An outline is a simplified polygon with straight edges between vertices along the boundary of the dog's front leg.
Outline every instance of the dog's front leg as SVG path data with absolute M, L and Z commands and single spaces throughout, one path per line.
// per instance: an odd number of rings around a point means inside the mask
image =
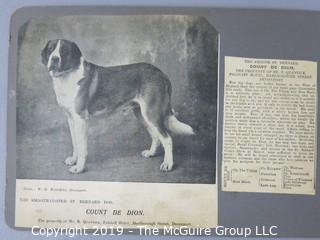
M 81 173 L 84 169 L 86 159 L 88 154 L 87 149 L 87 126 L 86 119 L 85 119 L 81 116 L 77 114 L 76 113 L 73 117 L 74 131 L 75 140 L 77 149 L 77 160 L 76 165 L 71 167 L 69 170 L 72 173 Z
M 76 142 L 75 133 L 74 121 L 72 116 L 68 116 L 68 123 L 71 135 L 72 142 L 73 152 L 72 156 L 69 157 L 63 162 L 67 165 L 71 165 L 69 166 L 76 164 L 77 160 L 77 155 L 78 157 L 77 150 L 77 146 Z

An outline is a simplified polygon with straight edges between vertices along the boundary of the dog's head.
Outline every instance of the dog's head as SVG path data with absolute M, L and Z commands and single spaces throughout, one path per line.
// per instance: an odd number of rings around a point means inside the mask
M 76 69 L 79 65 L 81 60 L 82 54 L 78 46 L 73 42 L 66 40 L 60 39 L 55 40 L 49 40 L 41 53 L 42 62 L 47 68 L 51 76 L 56 76 L 61 75 L 66 72 Z

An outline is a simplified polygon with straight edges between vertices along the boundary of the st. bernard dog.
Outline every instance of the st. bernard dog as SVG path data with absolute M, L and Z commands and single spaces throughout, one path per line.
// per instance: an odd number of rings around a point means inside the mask
M 171 84 L 167 76 L 159 68 L 147 63 L 139 63 L 108 67 L 102 67 L 84 60 L 81 52 L 78 46 L 73 42 L 61 39 L 48 41 L 41 53 L 43 63 L 46 67 L 53 81 L 53 86 L 58 104 L 63 108 L 67 116 L 72 140 L 73 150 L 73 154 L 64 161 L 65 165 L 73 166 L 68 170 L 72 173 L 81 173 L 84 169 L 88 153 L 87 148 L 87 122 L 89 114 L 93 114 L 103 111 L 109 113 L 113 112 L 120 107 L 132 107 L 134 113 L 137 119 L 141 121 L 148 131 L 151 137 L 152 141 L 150 149 L 142 151 L 142 156 L 147 157 L 152 157 L 157 154 L 161 143 L 164 150 L 164 160 L 159 168 L 163 171 L 170 171 L 173 167 L 173 150 L 171 133 L 189 135 L 193 135 L 194 131 L 190 126 L 181 122 L 174 116 L 174 112 L 171 106 Z

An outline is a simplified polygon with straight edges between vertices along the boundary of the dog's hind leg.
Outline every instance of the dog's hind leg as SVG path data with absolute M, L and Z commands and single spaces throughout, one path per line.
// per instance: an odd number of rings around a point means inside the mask
M 147 128 L 150 135 L 152 139 L 152 141 L 150 149 L 143 150 L 141 153 L 143 157 L 147 157 L 148 158 L 153 157 L 157 155 L 159 151 L 160 143 L 159 139 L 156 134 L 151 130 L 148 129 L 150 128 Z
M 164 125 L 164 123 L 160 108 L 160 106 L 158 110 L 156 106 L 151 107 L 147 107 L 146 102 L 142 101 L 139 101 L 141 112 L 141 114 L 147 126 L 147 130 L 149 128 L 153 135 L 157 137 L 161 143 L 164 149 L 164 160 L 160 166 L 160 170 L 164 171 L 168 171 L 172 170 L 173 166 L 172 139 L 171 137 L 168 133 Z
M 170 135 L 168 134 L 164 135 L 160 134 L 160 140 L 164 148 L 165 153 L 164 158 L 164 160 L 160 166 L 160 170 L 165 171 L 171 171 L 173 167 L 173 148 L 172 139 Z
M 147 123 L 144 119 L 141 113 L 141 110 L 139 106 L 137 106 L 133 108 L 133 111 L 136 117 L 148 131 L 151 137 L 152 141 L 150 149 L 143 150 L 141 153 L 142 156 L 147 158 L 156 156 L 158 154 L 160 145 L 160 141 L 156 133 L 149 127 Z

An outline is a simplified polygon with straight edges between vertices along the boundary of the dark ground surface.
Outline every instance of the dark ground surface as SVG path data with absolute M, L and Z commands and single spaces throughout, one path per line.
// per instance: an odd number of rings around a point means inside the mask
M 66 125 L 49 130 L 36 135 L 25 135 L 17 136 L 17 178 L 24 179 L 76 180 L 97 181 L 136 182 L 182 183 L 214 183 L 215 176 L 215 159 L 214 144 L 211 150 L 201 150 L 198 143 L 198 136 L 179 136 L 173 137 L 174 151 L 174 169 L 170 172 L 161 172 L 159 168 L 163 158 L 163 154 L 153 158 L 145 158 L 140 155 L 142 150 L 149 148 L 151 141 L 146 130 L 141 127 L 131 114 L 121 117 L 122 121 L 119 121 L 119 114 L 115 114 L 118 115 L 107 120 L 94 120 L 90 122 L 89 128 L 89 155 L 86 165 L 86 172 L 79 174 L 72 174 L 67 171 L 69 167 L 63 164 L 63 162 L 67 156 L 71 155 L 71 141 L 68 130 Z M 90 126 L 97 125 L 103 126 L 101 131 L 95 130 L 96 128 Z

